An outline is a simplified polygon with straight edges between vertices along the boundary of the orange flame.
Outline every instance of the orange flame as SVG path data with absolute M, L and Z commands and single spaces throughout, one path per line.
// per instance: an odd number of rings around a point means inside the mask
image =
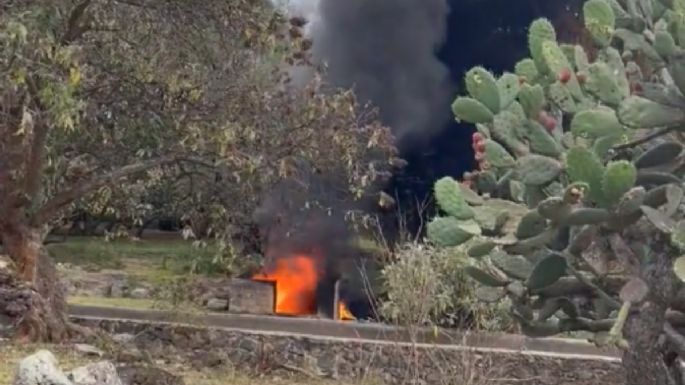
M 351 312 L 348 308 L 346 304 L 341 301 L 338 306 L 338 312 L 340 321 L 341 320 L 356 320 L 356 318 Z
M 285 258 L 280 258 L 275 261 L 275 266 L 267 272 L 257 274 L 253 279 L 263 281 L 275 282 L 276 290 L 276 297 L 275 312 L 279 314 L 294 315 L 312 314 L 316 313 L 316 304 L 315 293 L 318 279 L 318 275 L 314 259 L 304 255 L 296 255 L 296 256 Z
M 253 279 L 259 281 L 274 282 L 276 293 L 275 313 L 285 315 L 307 315 L 316 314 L 317 310 L 316 295 L 317 284 L 319 279 L 316 258 L 302 254 L 276 259 L 274 265 L 268 268 L 263 272 L 256 274 Z M 354 316 L 344 303 L 340 302 L 338 306 L 339 320 L 356 320 Z

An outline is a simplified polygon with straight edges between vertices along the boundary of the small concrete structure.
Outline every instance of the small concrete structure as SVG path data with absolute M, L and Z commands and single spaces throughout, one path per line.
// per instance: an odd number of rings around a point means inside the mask
M 247 314 L 265 315 L 274 314 L 276 294 L 276 288 L 274 282 L 250 280 L 248 279 L 231 279 L 222 290 L 226 294 L 224 298 L 228 301 L 228 313 Z

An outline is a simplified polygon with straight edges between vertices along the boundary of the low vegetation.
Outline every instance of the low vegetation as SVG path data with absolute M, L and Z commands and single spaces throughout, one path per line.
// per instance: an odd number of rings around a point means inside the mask
M 285 375 L 280 377 L 274 376 L 269 377 L 263 376 L 246 376 L 228 368 L 209 370 L 198 370 L 190 368 L 175 366 L 177 367 L 164 367 L 172 374 L 181 375 L 186 384 L 199 385 L 328 385 L 378 385 L 374 382 L 354 383 L 343 383 L 309 378 L 305 376 Z M 97 358 L 87 357 L 70 347 L 58 345 L 26 345 L 19 347 L 12 345 L 0 345 L 0 385 L 9 385 L 13 383 L 17 364 L 25 357 L 39 350 L 44 349 L 52 351 L 59 362 L 61 368 L 66 371 L 91 363 L 98 361 Z

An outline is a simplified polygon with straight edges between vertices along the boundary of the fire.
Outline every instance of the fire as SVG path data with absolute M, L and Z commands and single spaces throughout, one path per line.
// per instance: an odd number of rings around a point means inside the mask
M 268 272 L 259 273 L 253 278 L 257 280 L 275 282 L 276 290 L 276 297 L 275 312 L 279 314 L 294 315 L 312 314 L 316 313 L 316 298 L 315 294 L 318 280 L 318 274 L 314 259 L 305 255 L 297 255 L 292 257 L 276 259 L 275 264 Z
M 351 312 L 348 308 L 346 304 L 342 302 L 340 302 L 338 306 L 338 311 L 340 320 L 356 320 L 356 318 Z
M 275 259 L 275 263 L 253 277 L 254 280 L 271 282 L 275 283 L 276 296 L 275 313 L 285 315 L 311 315 L 317 313 L 316 292 L 319 276 L 319 272 L 316 258 L 302 254 L 289 257 Z M 343 301 L 338 303 L 338 314 L 340 320 L 352 320 L 356 319 Z

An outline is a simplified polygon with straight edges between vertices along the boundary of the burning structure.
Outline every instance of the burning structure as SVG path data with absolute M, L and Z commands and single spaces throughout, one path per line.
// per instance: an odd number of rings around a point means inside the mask
M 258 281 L 272 282 L 275 287 L 274 312 L 280 315 L 299 316 L 316 315 L 321 317 L 342 320 L 351 320 L 356 319 L 348 308 L 344 300 L 340 296 L 340 288 L 341 280 L 337 279 L 333 281 L 329 280 L 320 262 L 323 257 L 315 254 L 298 254 L 279 257 L 262 272 L 252 278 Z

